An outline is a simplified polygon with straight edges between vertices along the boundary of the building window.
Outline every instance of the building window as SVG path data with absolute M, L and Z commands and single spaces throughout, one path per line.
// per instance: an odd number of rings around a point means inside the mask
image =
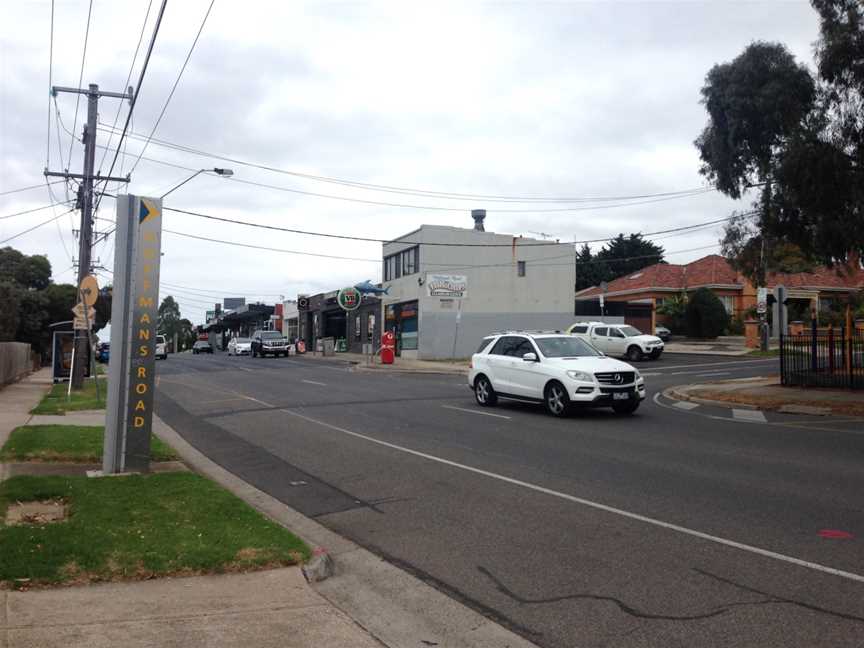
M 723 304 L 728 314 L 734 314 L 734 296 L 722 295 L 724 296 L 718 296 L 720 300 Z
M 655 300 L 655 306 L 660 307 L 662 307 L 666 302 L 666 298 L 664 297 L 656 297 Z
M 517 276 L 522 277 L 526 276 L 526 262 L 524 261 L 517 261 Z
M 383 277 L 383 281 L 391 281 L 398 278 L 419 272 L 419 246 L 415 246 L 384 258 Z

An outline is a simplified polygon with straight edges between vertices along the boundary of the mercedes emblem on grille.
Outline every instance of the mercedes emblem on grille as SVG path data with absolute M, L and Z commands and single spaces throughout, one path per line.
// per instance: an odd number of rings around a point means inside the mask
M 614 375 L 614 382 L 616 383 L 620 383 L 622 382 L 622 378 L 621 374 L 617 373 L 615 374 Z

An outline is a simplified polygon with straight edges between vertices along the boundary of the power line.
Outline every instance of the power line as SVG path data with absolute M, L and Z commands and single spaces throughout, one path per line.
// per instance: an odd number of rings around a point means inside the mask
M 317 181 L 324 182 L 368 190 L 417 196 L 459 200 L 484 200 L 492 202 L 555 202 L 568 203 L 618 201 L 665 197 L 686 197 L 691 194 L 717 191 L 713 186 L 676 191 L 616 196 L 578 197 L 553 197 L 509 196 L 435 191 L 374 184 L 303 173 L 230 157 L 152 137 L 148 138 L 141 134 L 130 132 L 129 137 L 141 141 L 147 140 L 159 146 L 262 170 Z M 100 122 L 100 126 L 109 126 Z
M 19 237 L 24 235 L 56 220 L 63 216 L 69 212 L 64 212 L 60 214 L 52 217 L 52 218 L 45 221 L 5 239 L 0 242 L 0 244 L 4 244 Z M 68 211 L 74 211 L 73 209 Z
M 123 87 L 124 89 L 128 88 L 143 38 L 146 28 L 147 22 L 152 6 L 152 0 L 149 0 L 147 9 L 131 64 L 130 65 L 126 80 Z M 118 110 L 115 116 L 114 121 L 111 127 L 112 131 L 109 135 L 109 138 L 98 167 L 100 171 L 110 149 L 111 143 L 122 108 L 122 103 L 118 105 Z M 122 166 L 121 168 L 121 176 L 122 174 Z
M 0 220 L 4 220 L 10 218 L 35 212 L 40 211 L 54 207 L 58 205 L 62 205 L 66 206 L 66 203 L 61 201 L 35 208 L 1 216 L 0 215 Z M 71 209 L 70 212 L 75 210 Z
M 87 48 L 89 37 L 89 33 L 92 11 L 93 0 L 90 0 L 89 4 L 82 57 L 79 79 L 78 88 L 81 88 L 83 79 L 83 75 L 85 64 Z M 77 126 L 77 120 L 80 102 L 80 93 L 76 95 L 76 107 L 72 130 L 73 134 Z M 71 162 L 72 148 L 74 144 L 74 134 L 73 139 L 70 143 L 69 152 L 68 156 Z
M 250 290 L 222 289 L 222 292 L 212 291 L 207 291 L 202 288 L 185 286 L 162 281 L 159 284 L 179 289 L 184 289 L 193 292 L 208 294 L 216 296 L 224 297 L 225 294 L 254 294 L 264 296 L 278 296 L 284 294 L 284 291 L 277 293 L 257 292 Z
M 313 197 L 356 203 L 405 209 L 454 212 L 461 213 L 465 211 L 465 207 L 458 207 L 385 202 L 330 194 L 325 194 L 247 180 L 234 177 L 225 177 L 226 180 L 243 184 Z M 623 207 L 629 207 L 668 201 L 708 194 L 714 192 L 714 188 L 703 188 L 645 200 L 586 206 L 572 207 L 545 208 L 495 209 L 495 213 L 552 213 L 593 211 Z M 198 169 L 143 156 L 139 153 L 132 171 L 141 160 L 196 172 Z M 230 161 L 230 158 L 215 158 Z
M 169 94 L 155 123 L 136 161 L 133 165 L 129 172 L 131 174 L 135 169 L 141 157 L 148 147 L 150 139 L 153 137 L 163 117 L 174 94 L 203 30 L 214 4 L 216 0 L 211 0 L 198 31 Z
M 51 100 L 53 80 L 53 52 L 54 30 L 54 16 L 55 2 L 52 0 L 51 5 L 49 45 L 49 72 L 47 128 L 46 163 L 46 168 L 50 168 L 51 128 Z
M 163 229 L 163 232 L 188 238 L 213 242 L 247 248 L 278 252 L 296 255 L 342 260 L 346 260 L 377 263 L 381 263 L 382 259 L 378 258 L 374 259 L 350 257 L 314 253 L 255 245 L 206 237 L 165 229 Z
M 148 47 L 139 77 L 137 85 L 134 91 L 121 135 L 111 165 L 107 174 L 110 177 L 116 164 L 120 151 L 121 147 L 131 120 L 141 89 L 155 43 L 161 24 L 167 2 L 167 0 L 163 0 L 160 9 Z M 94 211 L 98 211 L 104 192 L 99 194 Z
M 356 241 L 380 243 L 401 243 L 407 245 L 415 245 L 454 247 L 479 247 L 483 248 L 498 247 L 512 247 L 513 243 L 450 243 L 415 241 L 400 239 L 385 239 L 325 233 L 249 222 L 219 217 L 208 214 L 164 206 L 162 210 L 190 215 L 216 221 L 256 228 L 280 231 L 288 233 Z M 641 234 L 645 237 L 684 231 L 730 221 L 734 217 L 727 217 L 720 219 Z M 576 245 L 590 243 L 609 242 L 616 236 L 603 238 L 573 241 L 554 242 L 550 241 L 532 241 L 529 246 L 534 247 L 564 245 Z M 757 212 L 751 212 L 743 215 L 751 215 Z
M 60 225 L 59 220 L 55 220 L 55 223 L 60 241 L 64 252 L 71 263 L 73 259 L 66 245 L 65 240 Z M 49 197 L 55 204 L 57 201 L 47 177 L 45 179 L 45 184 L 48 191 Z M 56 209 L 52 206 L 52 212 L 56 215 Z
M 2 196 L 31 190 L 36 189 L 44 188 L 46 184 L 50 185 L 54 185 L 64 183 L 64 180 L 56 180 L 49 183 L 46 178 L 46 182 L 44 183 L 37 184 L 6 191 L 0 192 L 0 196 Z

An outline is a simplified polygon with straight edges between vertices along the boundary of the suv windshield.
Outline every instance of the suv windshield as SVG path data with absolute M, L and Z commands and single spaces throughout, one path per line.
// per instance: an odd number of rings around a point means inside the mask
M 577 357 L 586 356 L 595 357 L 601 355 L 598 351 L 580 338 L 567 336 L 559 337 L 535 338 L 534 340 L 543 355 L 548 358 Z
M 629 326 L 621 326 L 618 330 L 623 333 L 625 337 L 632 337 L 642 335 L 642 333 L 637 329 L 633 327 L 628 325 Z
M 276 339 L 282 339 L 282 334 L 277 331 L 262 331 L 261 334 L 261 339 L 265 340 Z

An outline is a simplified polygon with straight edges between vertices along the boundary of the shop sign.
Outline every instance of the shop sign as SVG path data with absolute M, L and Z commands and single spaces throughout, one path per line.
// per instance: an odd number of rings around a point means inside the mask
M 340 290 L 337 295 L 337 303 L 344 311 L 353 311 L 360 307 L 362 297 L 360 291 L 353 287 L 348 287 Z
M 446 298 L 454 298 L 461 299 L 467 297 L 467 277 L 464 275 L 455 275 L 427 273 L 426 278 L 427 293 L 429 297 Z

